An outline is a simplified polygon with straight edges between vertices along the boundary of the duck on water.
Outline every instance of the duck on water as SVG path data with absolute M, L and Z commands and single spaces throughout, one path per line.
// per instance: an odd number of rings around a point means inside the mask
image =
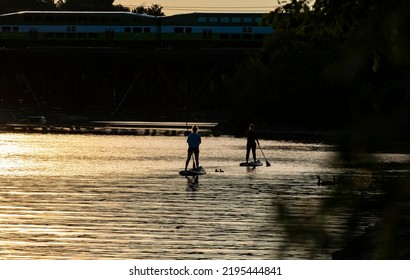
M 317 185 L 320 186 L 332 185 L 336 185 L 336 180 L 334 175 L 333 177 L 333 181 L 321 181 L 321 180 L 320 176 L 317 176 L 318 182 L 317 180 Z

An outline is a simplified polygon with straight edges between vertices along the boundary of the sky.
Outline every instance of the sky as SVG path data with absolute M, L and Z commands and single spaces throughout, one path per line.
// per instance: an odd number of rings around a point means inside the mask
M 167 15 L 194 12 L 200 12 L 204 11 L 211 12 L 268 12 L 274 10 L 279 5 L 278 1 L 286 2 L 282 0 L 193 0 L 150 0 L 146 1 L 142 0 L 115 0 L 114 4 L 120 4 L 126 6 L 136 7 L 141 5 L 150 6 L 153 4 L 160 4 L 163 8 L 163 12 Z

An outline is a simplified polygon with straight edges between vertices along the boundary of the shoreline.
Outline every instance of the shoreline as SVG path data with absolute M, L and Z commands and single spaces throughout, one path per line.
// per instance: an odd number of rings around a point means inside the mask
M 111 120 L 106 120 L 78 121 L 60 122 L 34 123 L 26 122 L 22 123 L 18 122 L 0 122 L 0 133 L 21 133 L 66 134 L 123 135 L 140 136 L 185 136 L 189 134 L 191 126 L 195 124 L 199 126 L 200 134 L 205 137 L 211 136 L 212 137 L 229 136 L 237 138 L 241 138 L 246 137 L 245 133 L 245 129 L 240 131 L 228 122 L 196 121 L 187 122 L 162 120 L 158 121 L 133 121 Z M 341 129 L 337 130 L 305 128 L 301 127 L 277 127 L 265 124 L 258 125 L 257 131 L 259 140 L 292 141 L 306 143 L 321 143 L 339 146 L 343 146 L 345 141 L 349 141 L 349 138 L 354 136 L 351 131 Z M 366 152 L 378 152 L 382 151 L 392 153 L 410 153 L 408 143 L 403 139 L 392 138 L 389 136 L 381 136 L 377 142 L 372 143 L 371 149 Z M 357 134 L 362 137 L 367 135 Z
M 77 122 L 41 124 L 31 123 L 8 123 L 0 125 L 0 132 L 19 133 L 41 133 L 48 134 L 52 133 L 57 134 L 86 134 L 109 135 L 147 135 L 154 136 L 158 135 L 171 136 L 185 135 L 189 129 L 186 123 L 178 122 L 151 122 L 117 121 L 91 121 L 87 122 Z M 210 123 L 201 123 L 202 128 L 201 131 L 206 135 L 214 134 L 213 129 L 218 124 L 209 122 Z
M 244 135 L 226 127 L 226 125 L 215 122 L 192 122 L 148 121 L 115 121 L 110 120 L 106 121 L 65 122 L 45 123 L 0 123 L 0 132 L 21 133 L 44 133 L 67 134 L 90 134 L 113 135 L 149 135 L 154 136 L 158 135 L 169 136 L 175 136 L 186 135 L 190 130 L 191 124 L 197 124 L 200 128 L 201 135 L 206 136 L 214 136 L 216 137 L 226 135 L 236 137 L 244 137 Z M 259 139 L 302 141 L 322 141 L 332 136 L 332 133 L 321 130 L 293 129 L 261 127 L 258 131 Z

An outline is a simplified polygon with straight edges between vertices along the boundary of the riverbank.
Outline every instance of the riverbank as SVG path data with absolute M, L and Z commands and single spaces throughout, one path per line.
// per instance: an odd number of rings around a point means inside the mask
M 195 124 L 199 126 L 201 135 L 206 136 L 217 136 L 226 135 L 238 137 L 245 137 L 246 125 L 243 131 L 236 128 L 230 123 L 223 122 L 203 121 L 184 122 L 180 121 L 134 121 L 112 120 L 78 121 L 54 122 L 50 122 L 37 116 L 23 122 L 6 122 L 0 123 L 0 132 L 35 133 L 76 134 L 92 134 L 115 135 L 156 135 L 173 136 L 186 135 L 190 130 L 191 126 Z M 265 125 L 260 125 L 258 128 L 258 137 L 261 139 L 298 141 L 309 142 L 321 142 L 334 136 L 334 132 L 322 130 L 312 130 L 301 128 L 278 128 Z
M 162 109 L 157 112 L 146 112 L 135 115 L 122 115 L 114 116 L 100 112 L 85 114 L 81 112 L 63 113 L 57 110 L 44 115 L 36 115 L 35 110 L 22 112 L 15 110 L 0 110 L 0 131 L 7 132 L 42 133 L 85 134 L 143 135 L 158 135 L 175 136 L 183 134 L 194 124 L 200 125 L 200 134 L 207 136 L 217 136 L 226 135 L 238 137 L 245 137 L 245 132 L 249 124 L 239 120 L 232 120 L 228 112 L 219 110 L 209 111 L 171 111 Z M 333 131 L 323 128 L 292 127 L 283 125 L 274 125 L 267 123 L 255 123 L 259 139 L 319 142 L 326 140 L 334 135 Z
M 88 122 L 56 123 L 8 123 L 0 125 L 0 131 L 5 132 L 30 133 L 38 133 L 71 134 L 88 134 L 111 135 L 149 135 L 153 136 L 157 135 L 172 136 L 185 135 L 190 129 L 190 124 L 181 122 L 153 122 L 131 121 L 90 121 Z M 217 123 L 206 122 L 208 123 L 198 123 L 201 127 L 201 133 L 205 136 L 218 134 L 215 128 Z

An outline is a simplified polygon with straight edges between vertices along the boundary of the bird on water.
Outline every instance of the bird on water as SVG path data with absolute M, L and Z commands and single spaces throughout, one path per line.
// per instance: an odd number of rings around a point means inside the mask
M 333 181 L 321 181 L 321 180 L 320 176 L 317 176 L 318 182 L 317 180 L 317 185 L 319 186 L 332 185 L 336 185 L 335 175 L 334 177 L 333 175 Z

